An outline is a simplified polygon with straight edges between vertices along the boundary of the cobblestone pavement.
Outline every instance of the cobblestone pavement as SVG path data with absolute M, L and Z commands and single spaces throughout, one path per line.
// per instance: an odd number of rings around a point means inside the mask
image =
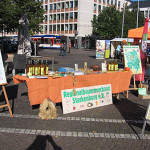
M 126 99 L 126 93 L 121 93 L 118 101 L 114 95 L 113 98 L 113 104 L 93 109 L 86 110 L 74 113 L 67 114 L 63 115 L 61 104 L 56 105 L 58 115 L 57 119 L 51 120 L 44 120 L 38 119 L 39 108 L 36 106 L 31 107 L 29 103 L 27 86 L 23 83 L 18 85 L 14 85 L 12 79 L 11 69 L 9 67 L 7 76 L 7 80 L 9 84 L 6 87 L 7 94 L 12 108 L 14 117 L 12 119 L 10 116 L 7 108 L 3 109 L 0 109 L 0 138 L 1 136 L 0 145 L 0 150 L 69 150 L 146 150 L 150 149 L 150 127 L 147 123 L 145 133 L 143 139 L 140 139 L 141 132 L 143 125 L 146 111 L 149 100 L 142 100 L 137 97 L 137 91 L 129 91 L 129 99 Z M 73 67 L 75 63 L 79 63 L 79 67 L 83 67 L 84 61 L 86 60 L 89 66 L 93 64 L 99 64 L 104 60 L 95 60 L 95 50 L 72 50 L 71 54 L 67 54 L 67 56 L 59 56 L 59 50 L 42 50 L 38 53 L 43 56 L 48 56 L 55 57 L 55 70 L 62 66 Z M 1 92 L 0 103 L 3 104 L 4 102 L 4 97 L 2 91 Z M 120 62 L 119 67 L 124 67 Z M 51 64 L 48 65 L 51 67 Z

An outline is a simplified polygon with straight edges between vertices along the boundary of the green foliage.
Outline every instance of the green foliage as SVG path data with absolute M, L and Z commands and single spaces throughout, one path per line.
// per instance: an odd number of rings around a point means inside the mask
M 115 6 L 110 6 L 112 7 L 107 7 L 99 14 L 98 18 L 94 18 L 92 22 L 93 26 L 93 33 L 99 36 L 100 36 L 101 39 L 111 39 L 115 37 L 119 37 L 121 32 L 121 13 L 117 10 L 116 10 Z
M 116 10 L 115 6 L 110 6 L 112 7 L 107 7 L 100 13 L 98 17 L 94 17 L 92 21 L 93 29 L 93 34 L 98 36 L 102 39 L 112 39 L 117 37 L 121 37 L 122 33 L 122 29 L 123 15 L 123 11 Z M 124 25 L 124 32 L 123 37 L 127 37 L 128 33 L 128 30 L 131 29 L 136 28 L 137 22 L 137 7 L 136 7 L 132 9 L 134 10 L 130 11 L 127 5 L 125 8 Z M 139 14 L 139 18 L 138 25 L 140 27 L 144 25 L 144 21 L 145 21 L 143 13 L 140 12 Z
M 0 19 L 3 19 L 0 21 L 1 27 L 0 25 L 0 30 L 2 30 L 2 26 L 3 24 L 3 28 L 6 32 L 15 31 L 19 26 L 19 20 L 22 15 L 26 12 L 28 17 L 29 23 L 29 30 L 30 34 L 33 34 L 35 31 L 38 32 L 40 31 L 39 23 L 43 21 L 44 18 L 43 17 L 44 11 L 42 7 L 41 6 L 41 2 L 40 2 L 33 0 L 4 0 L 0 1 Z

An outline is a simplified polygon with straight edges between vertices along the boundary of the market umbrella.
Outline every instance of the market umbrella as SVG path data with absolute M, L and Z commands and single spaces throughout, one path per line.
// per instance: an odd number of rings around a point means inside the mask
M 18 54 L 26 54 L 27 56 L 31 56 L 31 52 L 32 52 L 30 40 L 28 29 L 28 25 L 29 23 L 26 12 L 20 19 L 19 21 L 20 27 L 19 25 L 18 40 Z

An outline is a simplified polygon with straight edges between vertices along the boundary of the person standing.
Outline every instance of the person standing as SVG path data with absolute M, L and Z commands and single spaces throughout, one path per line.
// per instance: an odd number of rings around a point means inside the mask
M 118 58 L 120 59 L 120 54 L 121 46 L 121 42 L 117 47 L 116 49 L 117 57 Z
M 68 51 L 69 55 L 71 51 L 71 41 L 69 41 L 68 45 L 69 53 Z
M 66 56 L 66 52 L 67 48 L 65 41 L 63 44 L 63 53 L 64 55 L 62 56 Z
M 60 43 L 60 52 L 59 56 L 62 56 L 63 50 L 63 43 Z

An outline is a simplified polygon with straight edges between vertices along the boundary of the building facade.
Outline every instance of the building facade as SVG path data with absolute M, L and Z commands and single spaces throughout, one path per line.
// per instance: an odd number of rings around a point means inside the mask
M 71 40 L 76 39 L 77 43 L 79 43 L 78 45 L 80 46 L 84 38 L 88 36 L 91 36 L 92 32 L 92 25 L 91 20 L 92 20 L 94 16 L 98 16 L 103 10 L 106 7 L 110 6 L 115 5 L 117 9 L 121 11 L 123 7 L 123 2 L 124 4 L 125 0 L 39 0 L 37 1 L 42 1 L 42 6 L 45 11 L 44 18 L 45 16 L 45 20 L 42 21 L 44 22 L 40 24 L 42 27 L 43 31 L 39 33 L 35 33 L 38 35 L 59 35 L 67 37 L 67 42 L 70 38 Z M 8 33 L 9 36 L 13 34 L 9 33 Z M 13 33 L 16 34 L 18 33 Z

